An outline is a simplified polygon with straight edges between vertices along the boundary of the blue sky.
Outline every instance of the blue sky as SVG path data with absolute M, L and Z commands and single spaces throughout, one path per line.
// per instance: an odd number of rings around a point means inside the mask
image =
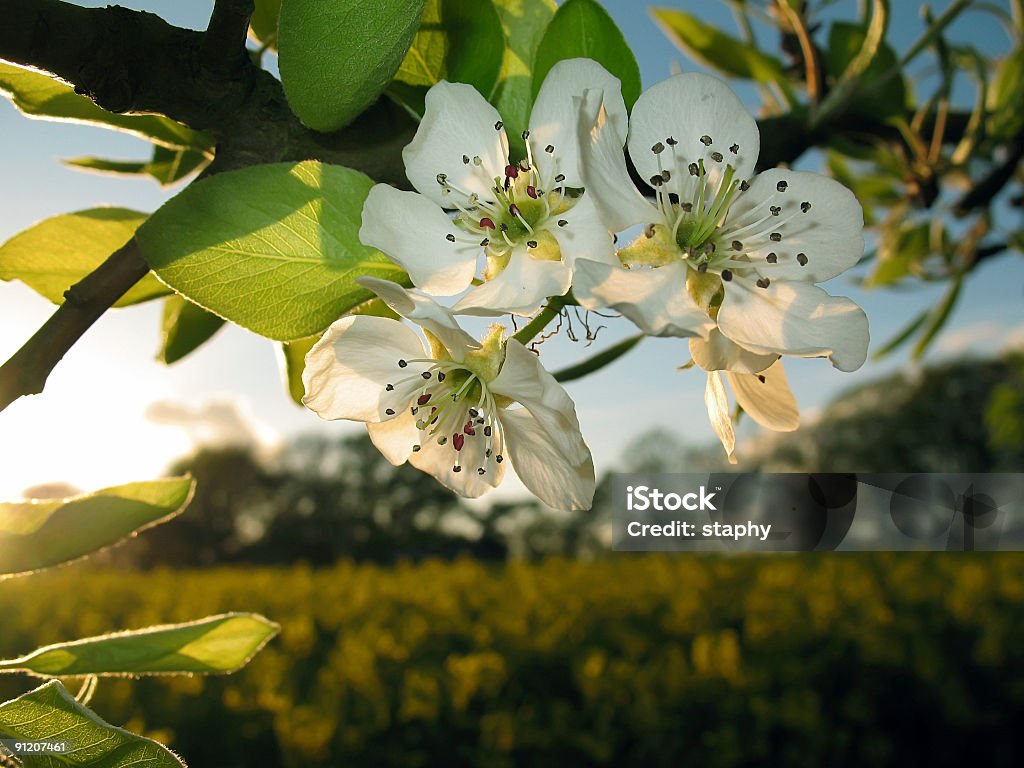
M 157 303 L 108 313 L 57 368 L 44 395 L 20 400 L 0 415 L 0 499 L 33 484 L 64 479 L 84 489 L 160 475 L 169 459 L 186 451 L 198 440 L 233 440 L 251 436 L 269 447 L 286 435 L 308 430 L 357 430 L 357 426 L 325 423 L 292 404 L 283 393 L 273 344 L 239 329 L 230 327 L 194 355 L 169 368 L 156 363 L 160 309 Z M 59 158 L 86 155 L 132 159 L 147 155 L 145 142 L 99 129 L 23 119 L 4 99 L 0 104 L 0 241 L 39 220 L 57 214 L 105 204 L 152 211 L 172 193 L 147 180 L 127 180 L 76 172 L 61 165 Z M 703 404 L 704 377 L 699 371 L 677 372 L 676 367 L 688 360 L 685 341 L 650 339 L 615 365 L 569 386 L 600 472 L 611 468 L 630 441 L 655 425 L 675 431 L 691 443 L 713 440 Z M 989 353 L 1024 338 L 1024 260 L 1008 255 L 988 264 L 971 277 L 947 330 L 928 358 L 970 352 Z M 645 88 L 671 74 L 673 66 L 689 71 L 696 67 L 661 34 L 639 2 L 608 0 L 604 3 L 637 53 Z M 884 342 L 910 318 L 937 301 L 944 286 L 918 286 L 898 291 L 861 292 L 846 275 L 827 284 L 830 293 L 848 295 L 866 308 L 874 345 Z M 804 413 L 812 416 L 842 390 L 910 364 L 905 353 L 850 374 L 837 373 L 823 360 L 787 362 L 788 376 Z M 21 285 L 0 283 L 0 358 L 7 359 L 52 312 L 52 306 Z M 153 11 L 178 25 L 203 28 L 212 5 L 206 0 L 123 2 L 129 7 Z M 956 34 L 992 53 L 1007 49 L 1006 34 L 991 17 L 975 12 Z M 892 27 L 898 47 L 916 38 L 922 28 L 916 3 L 896 2 Z M 560 339 L 545 346 L 545 363 L 556 369 L 588 354 L 582 347 Z M 726 2 L 698 4 L 702 19 L 734 30 Z M 625 320 L 600 321 L 607 324 L 595 349 L 634 332 Z M 841 0 L 829 8 L 829 17 L 855 18 L 858 4 Z M 739 89 L 751 108 L 757 105 L 750 90 Z M 664 6 L 695 8 L 694 4 L 665 2 Z M 911 73 L 928 74 L 924 61 Z M 933 3 L 936 13 L 949 3 Z

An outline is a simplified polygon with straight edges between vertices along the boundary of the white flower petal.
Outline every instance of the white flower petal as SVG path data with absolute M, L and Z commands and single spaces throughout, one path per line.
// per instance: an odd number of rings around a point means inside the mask
M 461 362 L 468 351 L 480 348 L 480 343 L 467 333 L 461 329 L 450 310 L 438 304 L 429 297 L 413 293 L 394 282 L 366 276 L 355 279 L 358 284 L 374 292 L 397 313 L 422 327 L 440 340 L 456 362 Z
M 647 89 L 640 97 L 632 109 L 628 142 L 629 153 L 640 176 L 647 179 L 659 174 L 663 168 L 670 170 L 673 182 L 693 179 L 687 171 L 688 164 L 703 159 L 712 188 L 716 190 L 726 162 L 736 168 L 735 178 L 742 180 L 752 176 L 759 152 L 759 134 L 756 122 L 733 91 L 720 79 L 701 73 L 683 73 L 669 78 Z M 715 162 L 710 159 L 711 152 L 720 152 L 724 158 L 724 162 Z M 660 143 L 666 148 L 659 156 L 651 148 Z M 671 136 L 678 143 L 673 147 L 664 145 Z M 706 135 L 713 140 L 708 147 L 701 140 Z M 738 153 L 731 152 L 732 146 L 738 146 Z
M 724 372 L 740 407 L 759 424 L 769 429 L 785 432 L 794 431 L 799 427 L 800 419 L 799 409 L 788 383 L 781 361 L 777 361 L 774 365 L 757 375 Z
M 590 90 L 585 93 L 580 105 L 580 167 L 587 196 L 591 197 L 608 229 L 618 232 L 637 224 L 647 224 L 661 221 L 662 217 L 656 207 L 645 199 L 635 187 L 627 170 L 621 138 L 608 110 L 604 105 L 602 92 Z
M 591 508 L 596 484 L 593 462 L 588 450 L 586 459 L 578 464 L 571 464 L 553 443 L 548 432 L 529 410 L 523 409 L 501 411 L 499 417 L 502 423 L 508 455 L 518 476 L 528 489 L 550 507 L 563 510 L 586 510 Z
M 531 257 L 526 248 L 519 247 L 514 250 L 505 269 L 496 277 L 470 289 L 452 308 L 459 314 L 483 316 L 494 316 L 508 313 L 525 316 L 533 315 L 548 297 L 563 295 L 569 288 L 572 277 L 571 269 L 561 262 Z
M 421 446 L 421 450 L 411 453 L 408 460 L 411 465 L 435 477 L 440 483 L 461 496 L 468 498 L 477 498 L 499 484 L 504 476 L 504 464 L 499 464 L 492 460 L 486 464 L 490 469 L 483 475 L 478 474 L 477 469 L 485 465 L 484 442 L 479 439 L 467 439 L 462 450 L 455 452 L 450 437 L 443 446 L 438 444 L 436 439 L 425 440 Z M 453 469 L 456 465 L 461 469 L 457 472 Z
M 765 354 L 772 353 L 801 357 L 828 356 L 836 368 L 845 371 L 853 371 L 860 367 L 866 359 L 869 337 L 867 316 L 859 306 L 846 297 L 834 297 L 815 285 L 801 282 L 772 282 L 767 289 L 758 288 L 750 281 L 737 276 L 726 285 L 725 295 L 718 317 L 718 324 L 724 334 L 747 349 Z
M 498 376 L 488 385 L 491 392 L 511 398 L 526 407 L 548 435 L 549 440 L 568 463 L 574 466 L 583 462 L 590 453 L 583 439 L 573 401 L 565 390 L 541 364 L 538 357 L 515 339 L 510 339 L 506 345 L 505 358 Z
M 779 357 L 775 354 L 758 354 L 743 348 L 722 334 L 718 328 L 713 328 L 706 340 L 698 337 L 689 339 L 690 353 L 696 365 L 706 371 L 725 370 L 748 374 L 760 372 L 772 365 Z
M 377 184 L 371 190 L 364 204 L 359 238 L 365 244 L 378 248 L 405 270 L 418 288 L 436 295 L 451 295 L 462 291 L 471 283 L 482 248 L 477 243 L 451 242 L 446 237 L 466 238 L 449 216 L 432 201 L 420 194 L 398 190 L 385 184 Z
M 570 210 L 549 219 L 546 227 L 556 239 L 559 245 L 562 259 L 569 267 L 573 267 L 577 259 L 586 259 L 611 264 L 619 264 L 615 255 L 613 237 L 600 217 L 592 198 L 589 194 L 584 194 Z M 559 226 L 558 221 L 565 221 L 564 226 Z
M 302 403 L 327 420 L 345 419 L 367 422 L 373 422 L 390 419 L 393 414 L 386 414 L 388 407 L 398 413 L 405 409 L 419 386 L 416 373 L 427 368 L 425 364 L 409 363 L 405 369 L 399 367 L 398 360 L 424 357 L 425 349 L 422 340 L 412 329 L 395 320 L 371 316 L 349 316 L 336 321 L 307 354 L 302 378 L 306 394 Z M 398 385 L 404 378 L 408 383 L 388 392 L 385 388 L 390 383 Z
M 735 464 L 736 460 L 734 455 L 735 445 L 735 434 L 731 418 L 728 398 L 720 372 L 714 371 L 708 373 L 705 396 L 705 401 L 711 425 L 726 451 L 730 463 Z
M 471 85 L 442 81 L 431 87 L 426 96 L 424 116 L 412 141 L 402 152 L 408 178 L 416 189 L 443 207 L 455 208 L 450 199 L 443 195 L 437 179 L 438 174 L 445 174 L 448 182 L 466 193 L 477 193 L 482 199 L 493 200 L 493 178 L 503 176 L 508 154 L 508 143 L 504 130 L 495 128 L 501 119 L 497 111 Z M 471 160 L 478 156 L 482 162 L 479 167 Z M 468 164 L 464 162 L 464 157 L 471 158 Z
M 546 184 L 558 174 L 565 175 L 565 184 L 570 187 L 584 187 L 579 168 L 578 124 L 579 116 L 578 101 L 588 89 L 602 90 L 610 124 L 618 136 L 620 148 L 626 140 L 628 116 L 621 94 L 621 82 L 592 59 L 576 58 L 558 62 L 548 73 L 534 103 L 530 119 L 530 141 L 534 160 Z M 549 145 L 555 148 L 551 155 L 544 150 Z
M 631 270 L 581 259 L 576 262 L 574 280 L 574 295 L 583 307 L 594 310 L 609 307 L 623 314 L 650 336 L 706 336 L 715 327 L 715 323 L 694 301 L 686 289 L 687 268 L 678 261 L 655 269 L 641 269 Z
M 411 412 L 410 408 L 405 407 L 399 415 L 387 421 L 376 423 L 366 423 L 369 436 L 374 445 L 391 464 L 399 466 L 406 462 L 412 451 L 412 446 L 419 441 L 419 431 L 416 426 L 416 418 Z
M 863 209 L 851 191 L 838 182 L 820 174 L 771 168 L 754 178 L 749 189 L 736 200 L 722 229 L 722 238 L 728 241 L 739 240 L 760 273 L 771 279 L 821 282 L 842 273 L 856 264 L 864 253 Z M 768 253 L 775 253 L 776 264 L 767 264 Z M 775 243 L 768 236 L 773 233 L 781 234 L 781 240 Z M 781 208 L 779 216 L 772 216 L 771 207 Z M 781 182 L 785 191 L 778 191 Z

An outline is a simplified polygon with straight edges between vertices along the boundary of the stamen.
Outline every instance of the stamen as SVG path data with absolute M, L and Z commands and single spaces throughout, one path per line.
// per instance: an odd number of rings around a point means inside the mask
M 452 436 L 452 445 L 456 451 L 461 451 L 464 446 L 465 436 L 457 433 Z
M 703 135 L 700 139 L 701 143 L 702 143 L 706 146 L 711 146 L 713 139 L 708 135 Z
M 652 146 L 651 150 L 655 155 L 662 153 L 666 147 L 661 142 L 657 142 Z
M 770 286 L 770 280 L 767 278 L 762 278 L 756 281 L 756 285 L 761 288 L 766 289 Z
M 483 217 L 485 218 L 480 219 L 479 226 L 483 230 L 485 228 L 493 230 L 495 229 L 495 225 L 492 219 L 488 217 Z
M 674 139 L 675 138 L 670 136 L 666 139 L 666 143 L 670 146 L 676 146 L 678 143 L 678 141 Z
M 732 281 L 733 275 L 731 270 L 726 269 L 721 272 L 721 279 L 726 282 Z
M 391 408 L 386 408 L 385 411 L 386 415 L 395 415 L 395 410 Z
M 783 180 L 777 183 L 776 187 L 778 192 L 785 192 L 788 187 L 788 183 Z
M 800 266 L 806 266 L 808 262 L 808 257 L 803 253 L 798 253 L 796 259 Z
M 724 160 L 724 156 L 719 152 L 715 151 L 710 154 L 711 158 L 716 162 L 721 162 Z
M 807 213 L 811 208 L 811 203 L 807 201 L 801 202 L 800 208 L 802 213 Z
M 555 150 L 555 147 L 550 144 L 545 147 L 545 151 L 549 154 L 553 154 Z
M 779 242 L 783 239 L 781 233 L 774 232 L 769 235 L 769 239 L 773 242 Z
M 499 120 L 494 125 L 495 130 L 500 131 L 503 127 L 503 122 Z
M 556 222 L 559 227 L 563 227 L 567 225 L 568 221 L 564 219 L 560 219 Z
M 454 234 L 448 233 L 450 234 L 447 234 L 445 239 L 450 242 L 452 243 L 456 242 L 456 238 L 455 238 Z
M 766 255 L 766 261 L 771 264 L 776 264 L 778 260 L 777 254 L 773 252 Z
M 775 216 L 779 216 L 781 213 L 781 206 L 771 206 L 770 209 L 771 215 Z
M 731 145 L 729 149 L 731 153 L 736 154 L 738 154 L 740 148 L 739 145 L 734 143 L 735 144 Z
M 733 240 L 731 244 L 733 250 L 740 251 L 743 249 L 743 245 L 741 241 L 737 240 Z

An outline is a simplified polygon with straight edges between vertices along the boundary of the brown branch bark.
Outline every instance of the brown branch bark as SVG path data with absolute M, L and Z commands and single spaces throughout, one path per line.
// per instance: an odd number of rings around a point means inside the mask
M 215 159 L 204 175 L 256 164 L 295 160 L 318 159 L 359 169 L 377 180 L 406 185 L 400 150 L 411 138 L 415 127 L 404 112 L 386 102 L 379 103 L 351 127 L 332 135 L 319 134 L 303 126 L 290 110 L 279 82 L 252 62 L 244 46 L 254 0 L 217 0 L 205 33 L 173 27 L 155 15 L 112 6 L 90 10 L 57 0 L 6 0 L 0 32 L 0 59 L 51 72 L 110 112 L 158 113 L 213 134 L 217 142 Z M 149 271 L 133 239 L 66 293 L 66 301 L 14 356 L 0 368 L 0 411 L 20 396 L 40 393 L 50 372 L 96 320 Z
M 36 333 L 0 369 L 0 411 L 23 395 L 41 393 L 49 374 L 69 350 L 105 311 L 150 271 L 133 238 L 109 257 L 99 268 L 65 292 L 65 301 Z

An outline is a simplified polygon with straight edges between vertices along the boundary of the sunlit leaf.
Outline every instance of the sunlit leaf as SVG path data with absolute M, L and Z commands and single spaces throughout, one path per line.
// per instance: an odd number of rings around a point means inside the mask
M 30 117 L 93 124 L 137 135 L 157 143 L 172 147 L 208 148 L 213 144 L 208 137 L 166 117 L 151 115 L 124 115 L 107 112 L 82 95 L 76 94 L 72 87 L 40 72 L 0 62 L 0 92 L 7 96 L 21 112 Z
M 66 753 L 46 752 L 23 754 L 18 757 L 24 768 L 53 768 L 57 766 L 78 766 L 82 768 L 137 768 L 144 765 L 148 768 L 184 768 L 185 764 L 165 747 L 157 742 L 111 725 L 87 708 L 78 703 L 59 681 L 53 680 L 13 700 L 0 704 L 0 737 L 21 741 L 50 740 L 69 743 L 71 750 Z
M 109 546 L 148 528 L 171 519 L 181 512 L 189 502 L 194 488 L 194 482 L 189 476 L 126 484 L 67 499 L 0 503 L 0 575 L 9 575 L 29 572 L 77 559 Z
M 165 299 L 161 327 L 161 347 L 156 359 L 165 364 L 171 364 L 185 357 L 209 340 L 225 323 L 224 319 L 207 311 L 178 295 L 174 295 Z
M 429 86 L 441 80 L 468 83 L 475 86 L 484 96 L 489 95 L 496 83 L 502 63 L 504 38 L 500 20 L 491 0 L 427 0 L 419 27 L 410 47 L 395 76 L 396 80 L 414 86 Z
M 567 0 L 559 8 L 546 30 L 537 50 L 533 71 L 533 97 L 537 95 L 545 77 L 554 64 L 561 60 L 578 57 L 594 59 L 612 74 L 619 78 L 622 84 L 622 92 L 627 108 L 631 108 L 642 90 L 640 72 L 632 51 L 615 22 L 595 0 Z
M 987 95 L 986 104 L 989 115 L 987 123 L 989 133 L 998 140 L 1006 140 L 1018 133 L 1024 125 L 1024 114 L 1020 106 L 1024 101 L 1024 47 L 1019 47 L 999 63 L 996 73 L 990 82 Z
M 147 214 L 120 208 L 97 208 L 58 216 L 45 220 L 14 236 L 0 246 L 0 280 L 19 280 L 52 302 L 63 304 L 65 291 L 97 268 L 115 251 L 132 238 L 140 224 L 147 219 Z M 150 274 L 137 283 L 115 303 L 114 307 L 122 307 L 150 300 L 171 293 L 167 287 Z
M 307 126 L 320 131 L 334 131 L 348 124 L 376 99 L 390 82 L 404 58 L 418 26 L 425 0 L 380 0 L 371 4 L 357 0 L 290 0 L 282 5 L 278 27 L 279 65 L 285 92 L 293 111 Z
M 257 614 L 228 613 L 179 624 L 150 627 L 50 645 L 20 658 L 0 661 L 0 672 L 25 672 L 46 677 L 86 675 L 221 674 L 235 671 L 250 661 L 279 630 L 278 625 Z
M 696 61 L 724 75 L 767 83 L 782 80 L 784 67 L 781 61 L 723 32 L 716 27 L 706 23 L 691 14 L 669 8 L 653 8 L 651 13 L 655 21 L 670 39 Z
M 362 205 L 373 182 L 364 175 L 347 168 L 311 162 L 262 165 L 220 174 L 194 183 L 150 217 L 137 234 L 144 256 L 164 282 L 203 308 L 271 339 L 290 341 L 318 333 L 343 314 L 374 295 L 354 282 L 363 274 L 405 282 L 407 276 L 382 254 L 358 241 Z
M 277 43 L 278 22 L 282 0 L 255 0 L 254 10 L 250 20 L 250 32 L 255 39 L 269 48 L 276 49 Z
M 147 175 L 153 178 L 163 186 L 172 184 L 199 170 L 208 163 L 208 158 L 203 153 L 187 149 L 172 149 L 155 145 L 152 159 L 148 161 L 120 161 L 91 157 L 72 158 L 63 160 L 64 164 L 74 168 L 103 174 L 136 176 Z
M 536 52 L 548 24 L 556 11 L 554 0 L 494 0 L 505 33 L 506 47 L 498 85 L 491 100 L 503 118 L 513 156 L 525 154 L 525 146 L 521 138 L 522 131 L 526 130 L 532 106 L 532 75 Z

